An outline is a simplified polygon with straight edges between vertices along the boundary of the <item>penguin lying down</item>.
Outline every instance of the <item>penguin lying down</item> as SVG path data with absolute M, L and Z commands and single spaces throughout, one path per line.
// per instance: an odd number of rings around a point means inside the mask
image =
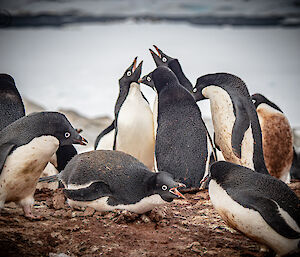
M 26 217 L 33 218 L 37 218 L 31 212 L 34 201 L 33 197 L 39 177 L 54 154 L 60 145 L 82 144 L 84 145 L 87 141 L 80 136 L 63 114 L 55 112 L 41 112 L 32 114 L 23 117 L 17 120 L 6 127 L 0 132 L 0 208 L 1 210 L 6 202 L 14 202 L 20 205 L 23 209 Z
M 42 178 L 40 181 L 52 181 L 56 179 L 60 180 L 65 187 L 64 192 L 68 200 L 68 204 L 72 207 L 91 207 L 98 211 L 111 211 L 117 209 L 122 209 L 141 214 L 151 210 L 156 206 L 170 202 L 174 199 L 185 197 L 176 189 L 180 187 L 185 187 L 185 185 L 174 181 L 170 174 L 165 172 L 152 173 L 145 165 L 130 155 L 119 151 L 101 150 L 97 150 L 75 155 L 62 172 L 55 176 Z
M 283 182 L 269 175 L 255 172 L 248 168 L 228 162 L 220 161 L 212 164 L 210 171 L 209 194 L 213 205 L 220 215 L 230 226 L 246 235 L 248 237 L 256 241 L 273 249 L 279 256 L 291 253 L 300 249 L 300 203 L 299 199 L 293 191 Z

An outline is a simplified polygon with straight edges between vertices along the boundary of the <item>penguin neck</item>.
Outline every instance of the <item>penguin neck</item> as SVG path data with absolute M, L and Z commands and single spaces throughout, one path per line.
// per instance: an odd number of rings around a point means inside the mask
M 128 96 L 129 97 L 142 97 L 142 95 L 139 84 L 135 83 L 137 82 L 132 82 L 129 87 Z
M 192 92 L 193 88 L 192 84 L 191 83 L 187 78 L 183 72 L 183 71 L 179 62 L 177 59 L 173 59 L 168 65 L 168 66 L 176 75 L 181 85 L 186 88 L 189 92 Z

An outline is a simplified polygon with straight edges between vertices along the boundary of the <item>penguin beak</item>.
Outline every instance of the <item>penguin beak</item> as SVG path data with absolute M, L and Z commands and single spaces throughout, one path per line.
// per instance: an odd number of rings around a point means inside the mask
M 140 75 L 141 77 L 142 67 L 143 62 L 142 60 L 136 68 L 135 67 L 134 73 L 134 77 L 138 79 L 136 80 L 139 81 Z
M 136 68 L 137 58 L 139 57 L 135 57 L 135 58 L 132 65 L 132 72 L 134 72 Z
M 162 53 L 163 53 L 157 46 L 153 45 L 153 46 L 156 50 L 157 51 L 160 58 L 162 57 Z
M 169 190 L 170 193 L 174 195 L 178 198 L 184 198 L 182 199 L 186 198 L 179 192 L 177 188 L 185 187 L 187 186 L 181 183 L 178 183 L 178 186 L 174 187 Z
M 162 63 L 164 62 L 162 62 L 160 57 L 153 51 L 150 49 L 149 50 L 156 65 L 158 67 L 164 64 Z
M 74 139 L 73 140 L 73 144 L 87 145 L 88 141 L 84 138 L 78 134 L 78 136 Z

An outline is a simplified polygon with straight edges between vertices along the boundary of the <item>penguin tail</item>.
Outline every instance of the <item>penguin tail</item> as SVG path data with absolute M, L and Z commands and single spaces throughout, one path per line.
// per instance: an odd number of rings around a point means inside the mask
M 38 182 L 42 182 L 47 183 L 58 181 L 58 175 L 51 175 L 53 176 L 41 177 L 38 181 Z
M 97 147 L 99 143 L 99 142 L 103 136 L 104 136 L 110 132 L 114 129 L 114 125 L 115 121 L 114 119 L 111 124 L 100 133 L 97 137 L 95 141 L 94 148 L 95 151 Z

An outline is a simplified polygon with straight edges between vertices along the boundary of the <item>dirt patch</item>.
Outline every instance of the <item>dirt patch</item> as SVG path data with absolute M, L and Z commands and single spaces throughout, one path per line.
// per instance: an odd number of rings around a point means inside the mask
M 44 189 L 36 192 L 36 203 L 34 212 L 45 217 L 42 221 L 31 221 L 22 216 L 22 209 L 12 204 L 7 205 L 0 217 L 0 256 L 63 256 L 169 256 L 272 256 L 258 251 L 260 245 L 228 227 L 212 207 L 207 191 L 202 191 L 195 194 L 186 194 L 186 200 L 177 200 L 166 206 L 159 207 L 146 215 L 139 215 L 124 211 L 118 211 L 106 213 L 96 212 L 92 209 L 72 210 L 64 201 L 60 190 L 53 191 Z M 291 187 L 300 197 L 300 181 L 291 183 Z

